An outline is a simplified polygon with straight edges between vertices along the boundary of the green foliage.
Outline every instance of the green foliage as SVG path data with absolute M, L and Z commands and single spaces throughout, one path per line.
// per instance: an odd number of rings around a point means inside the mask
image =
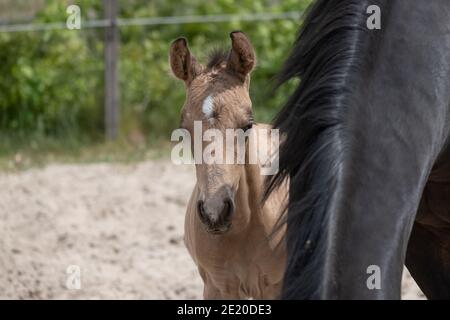
M 82 29 L 81 31 L 61 30 L 17 33 L 0 33 L 0 145 L 7 136 L 18 138 L 26 144 L 44 137 L 92 141 L 101 139 L 103 132 L 103 29 Z M 273 79 L 290 49 L 300 21 L 281 20 L 246 22 L 232 21 L 224 23 L 197 23 L 178 25 L 146 26 L 129 26 L 120 28 L 120 59 L 119 63 L 121 119 L 121 136 L 127 137 L 135 135 L 154 138 L 168 137 L 170 131 L 177 127 L 180 108 L 184 99 L 184 86 L 170 75 L 167 56 L 170 42 L 178 36 L 187 36 L 192 51 L 200 61 L 205 57 L 208 49 L 219 46 L 229 47 L 229 32 L 238 29 L 247 33 L 255 47 L 259 63 L 253 74 L 251 85 L 251 94 L 257 121 L 269 121 L 280 107 L 288 94 L 289 88 L 283 88 L 274 95 L 271 90 Z M 303 11 L 311 0 L 219 0 L 215 1 L 193 0 L 119 0 L 120 18 L 159 16 L 204 15 L 209 14 Z M 63 22 L 67 17 L 65 9 L 73 1 L 57 0 L 47 0 L 32 22 Z M 81 8 L 83 20 L 102 18 L 102 1 L 94 0 L 75 1 Z

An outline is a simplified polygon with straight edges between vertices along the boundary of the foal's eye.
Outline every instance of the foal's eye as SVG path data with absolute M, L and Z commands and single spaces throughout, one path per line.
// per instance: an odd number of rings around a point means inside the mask
M 249 124 L 241 128 L 244 132 L 250 129 L 252 129 L 253 125 L 253 123 L 249 123 Z

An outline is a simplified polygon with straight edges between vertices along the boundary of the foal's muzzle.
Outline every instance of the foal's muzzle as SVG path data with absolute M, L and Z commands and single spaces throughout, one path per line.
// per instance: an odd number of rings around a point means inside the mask
M 231 218 L 234 211 L 234 204 L 233 199 L 227 194 L 231 193 L 228 189 L 225 196 L 216 195 L 204 201 L 200 199 L 197 203 L 197 211 L 200 219 L 206 228 L 207 232 L 214 234 L 222 234 L 226 232 L 230 229 L 231 225 Z

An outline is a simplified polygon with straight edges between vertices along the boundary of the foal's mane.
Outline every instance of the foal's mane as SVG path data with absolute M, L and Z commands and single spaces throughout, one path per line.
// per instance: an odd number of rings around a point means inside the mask
M 366 19 L 367 0 L 316 0 L 309 9 L 292 51 L 279 75 L 278 86 L 292 78 L 299 77 L 301 81 L 297 88 L 275 119 L 274 125 L 285 138 L 280 145 L 279 161 L 279 172 L 268 181 L 266 197 L 289 176 L 290 186 L 289 202 L 281 221 L 287 222 L 287 259 L 282 297 L 288 299 L 314 299 L 323 296 L 324 271 L 327 267 L 326 251 L 329 245 L 328 228 L 332 198 L 337 185 L 341 167 L 344 148 L 343 121 L 345 111 L 351 102 L 348 98 L 354 79 L 349 75 L 362 64 L 359 58 L 362 44 L 361 37 Z
M 212 69 L 219 66 L 228 60 L 229 52 L 230 51 L 223 48 L 218 48 L 216 47 L 211 50 L 208 54 L 207 61 L 207 67 L 208 69 Z

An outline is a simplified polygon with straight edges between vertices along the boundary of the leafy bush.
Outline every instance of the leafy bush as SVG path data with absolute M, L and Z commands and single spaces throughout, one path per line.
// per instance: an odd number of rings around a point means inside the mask
M 60 30 L 14 33 L 0 33 L 0 136 L 22 137 L 25 142 L 29 138 L 48 137 L 65 140 L 69 138 L 95 140 L 102 138 L 103 129 L 103 29 L 83 29 L 79 31 Z M 278 91 L 276 95 L 271 95 L 272 80 L 287 54 L 295 37 L 299 21 L 280 20 L 247 22 L 232 21 L 224 23 L 197 23 L 178 25 L 146 26 L 128 26 L 120 28 L 120 58 L 119 65 L 121 120 L 121 136 L 128 136 L 135 133 L 152 138 L 165 137 L 178 125 L 179 110 L 184 100 L 183 85 L 170 76 L 167 54 L 170 42 L 178 36 L 184 36 L 188 38 L 192 52 L 201 60 L 205 57 L 208 48 L 219 46 L 229 46 L 229 32 L 238 29 L 245 31 L 254 44 L 258 59 L 258 64 L 252 78 L 251 93 L 257 120 L 269 121 L 285 99 L 288 88 Z M 200 15 L 212 14 L 296 11 L 304 10 L 311 0 L 222 0 L 214 1 L 192 0 L 133 0 L 129 1 L 121 0 L 119 4 L 121 18 L 156 16 Z M 32 22 L 61 22 L 66 20 L 66 7 L 73 1 L 47 0 Z M 83 20 L 102 18 L 101 1 L 91 0 L 76 1 L 81 8 Z

